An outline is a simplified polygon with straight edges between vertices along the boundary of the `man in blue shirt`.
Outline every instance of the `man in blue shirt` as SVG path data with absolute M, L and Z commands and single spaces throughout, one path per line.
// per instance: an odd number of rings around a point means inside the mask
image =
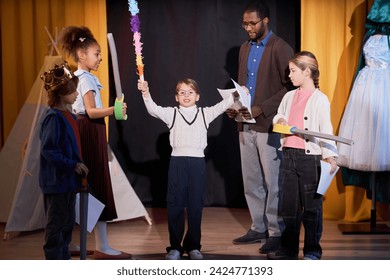
M 252 124 L 242 122 L 238 123 L 242 172 L 245 195 L 252 221 L 251 227 L 246 234 L 232 241 L 236 244 L 245 244 L 261 242 L 262 239 L 267 239 L 266 243 L 259 249 L 260 253 L 267 253 L 279 249 L 281 233 L 284 227 L 282 219 L 278 215 L 278 203 L 280 187 L 279 171 L 281 161 L 280 136 L 272 131 L 272 120 L 284 95 L 290 88 L 288 76 L 288 62 L 294 53 L 292 48 L 282 39 L 274 34 L 268 27 L 269 19 L 269 8 L 260 1 L 251 1 L 244 11 L 242 26 L 249 36 L 249 40 L 241 45 L 239 56 L 239 64 L 238 83 L 245 86 L 251 95 L 252 104 L 250 110 L 243 108 L 238 111 L 231 109 L 227 110 L 227 115 L 232 118 L 240 114 L 246 119 L 254 118 L 257 122 Z

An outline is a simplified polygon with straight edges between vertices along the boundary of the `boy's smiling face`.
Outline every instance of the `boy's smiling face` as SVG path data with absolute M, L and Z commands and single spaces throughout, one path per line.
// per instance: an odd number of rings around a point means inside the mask
M 194 106 L 201 96 L 189 85 L 182 83 L 179 87 L 178 91 L 176 93 L 175 98 L 179 105 L 183 107 L 189 107 Z

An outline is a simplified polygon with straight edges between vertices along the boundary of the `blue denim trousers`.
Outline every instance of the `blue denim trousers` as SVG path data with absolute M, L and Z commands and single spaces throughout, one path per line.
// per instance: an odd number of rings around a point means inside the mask
M 282 247 L 290 256 L 298 256 L 299 252 L 299 242 L 301 225 L 303 221 L 304 233 L 304 246 L 303 251 L 304 255 L 310 254 L 321 258 L 322 254 L 322 249 L 320 245 L 320 241 L 322 233 L 322 196 L 316 193 L 320 176 L 321 169 L 320 165 L 321 155 L 306 155 L 304 149 L 287 148 L 283 148 L 282 177 L 283 183 L 282 192 L 280 200 L 280 214 L 283 218 L 285 225 L 285 229 L 282 234 Z

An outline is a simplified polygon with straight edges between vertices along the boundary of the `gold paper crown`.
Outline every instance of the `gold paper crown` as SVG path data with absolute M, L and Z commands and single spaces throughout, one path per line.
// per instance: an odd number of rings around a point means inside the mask
M 66 61 L 65 63 L 63 63 L 59 65 L 55 65 L 55 68 L 52 69 L 42 75 L 41 76 L 42 81 L 43 79 L 45 89 L 49 92 L 54 90 L 59 86 L 64 84 L 74 77 L 75 77 Z

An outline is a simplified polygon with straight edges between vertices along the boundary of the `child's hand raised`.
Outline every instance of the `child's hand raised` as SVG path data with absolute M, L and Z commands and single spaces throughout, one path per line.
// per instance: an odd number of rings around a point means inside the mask
M 143 97 L 148 97 L 150 95 L 149 91 L 148 82 L 146 81 L 138 80 L 138 88 L 142 93 Z

